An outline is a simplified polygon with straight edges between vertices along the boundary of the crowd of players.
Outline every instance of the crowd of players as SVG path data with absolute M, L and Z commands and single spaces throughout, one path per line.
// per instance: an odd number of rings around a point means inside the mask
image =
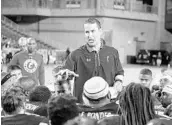
M 172 100 L 172 76 L 171 69 L 162 69 L 162 76 L 158 78 L 159 84 L 152 85 L 152 73 L 150 69 L 142 69 L 138 75 L 140 82 L 138 83 L 131 83 L 125 87 L 116 98 L 111 98 L 111 94 L 110 92 L 108 83 L 102 78 L 97 76 L 93 77 L 85 82 L 82 95 L 83 103 L 77 103 L 77 99 L 72 95 L 72 87 L 70 83 L 71 78 L 74 75 L 68 74 L 64 74 L 60 79 L 58 78 L 54 84 L 56 89 L 55 88 L 55 92 L 50 91 L 48 87 L 44 86 L 35 86 L 34 80 L 33 80 L 26 76 L 22 76 L 20 67 L 16 65 L 9 66 L 9 73 L 3 77 L 2 74 L 1 87 L 2 109 L 1 113 L 1 117 L 2 125 L 44 125 L 48 124 L 53 125 L 99 125 L 153 125 L 151 124 L 158 125 L 162 122 L 165 125 L 171 125 L 172 121 Z

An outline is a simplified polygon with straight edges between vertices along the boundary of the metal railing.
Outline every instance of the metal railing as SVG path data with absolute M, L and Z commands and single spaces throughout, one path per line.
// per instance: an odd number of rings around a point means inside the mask
M 27 29 L 22 28 L 17 24 L 12 21 L 6 17 L 2 15 L 1 16 L 1 20 L 2 26 L 4 26 L 9 29 L 13 32 L 14 32 L 15 35 L 18 35 L 18 39 L 19 38 L 22 36 L 28 37 L 32 37 L 35 38 L 38 43 L 41 44 L 40 47 L 42 45 L 48 47 L 48 48 L 52 48 L 55 49 L 55 47 L 54 47 L 40 39 L 38 36 L 34 36 L 31 34 L 32 33 L 25 30 Z
M 21 32 L 25 34 L 29 34 L 29 32 L 28 32 L 23 28 L 22 28 L 17 24 L 12 21 L 6 17 L 2 15 L 1 16 L 1 22 L 2 24 L 14 29 L 18 32 Z

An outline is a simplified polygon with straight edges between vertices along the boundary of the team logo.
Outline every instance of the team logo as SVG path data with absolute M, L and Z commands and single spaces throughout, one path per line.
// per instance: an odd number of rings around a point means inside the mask
M 31 59 L 27 59 L 24 63 L 24 68 L 27 72 L 32 73 L 34 73 L 36 70 L 38 66 L 37 62 L 35 60 Z

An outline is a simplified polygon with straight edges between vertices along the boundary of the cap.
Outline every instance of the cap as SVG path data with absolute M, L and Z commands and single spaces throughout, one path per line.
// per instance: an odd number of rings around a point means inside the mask
M 172 70 L 170 69 L 166 69 L 168 70 L 164 71 L 163 75 L 164 73 L 164 75 L 168 75 L 172 77 Z
M 169 75 L 163 75 L 160 80 L 164 79 L 168 79 L 171 83 L 172 81 L 172 77 Z
M 106 96 L 109 92 L 109 86 L 107 82 L 102 78 L 97 76 L 93 77 L 85 82 L 84 86 L 84 90 L 83 91 L 84 95 L 91 99 L 95 99 L 95 100 Z
M 172 94 L 172 85 L 168 85 L 170 84 L 166 85 L 163 89 L 162 92 L 166 92 L 167 93 Z

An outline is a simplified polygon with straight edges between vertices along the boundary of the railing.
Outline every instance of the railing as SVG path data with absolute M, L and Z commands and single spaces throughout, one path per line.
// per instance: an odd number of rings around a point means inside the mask
M 36 36 L 32 36 L 31 32 L 26 31 L 25 29 L 20 27 L 20 26 L 9 19 L 2 15 L 1 17 L 1 21 L 2 25 L 4 25 L 11 29 L 16 35 L 20 35 L 17 37 L 26 36 L 24 37 L 28 36 L 26 37 L 31 37 L 35 38 L 38 42 L 38 43 L 42 44 L 40 46 L 42 45 L 47 47 L 50 48 L 54 48 L 52 49 L 56 48 L 51 46 L 52 45 L 48 45 L 48 43 L 46 43 L 42 40 Z
M 21 32 L 25 34 L 29 34 L 29 32 L 28 32 L 23 28 L 20 27 L 20 26 L 9 19 L 2 15 L 1 16 L 1 21 L 3 24 L 8 26 L 14 29 L 18 32 Z

